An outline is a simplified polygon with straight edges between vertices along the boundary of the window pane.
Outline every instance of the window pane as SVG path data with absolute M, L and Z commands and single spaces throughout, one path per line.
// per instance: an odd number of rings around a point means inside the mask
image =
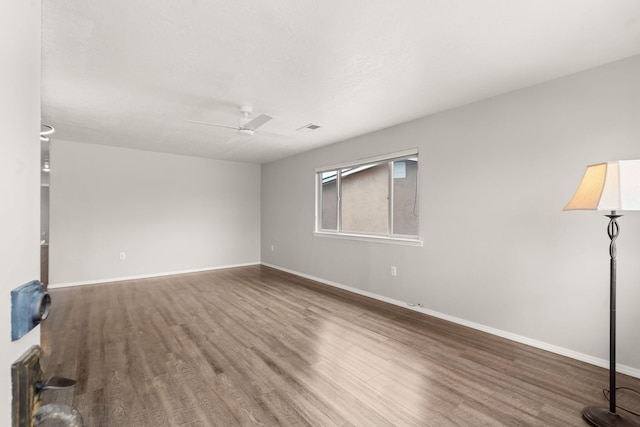
M 338 210 L 337 183 L 336 176 L 337 178 L 337 171 L 321 172 L 321 177 L 322 181 L 321 186 L 321 200 L 322 204 L 321 211 L 321 229 L 328 230 L 337 230 L 337 214 Z
M 388 234 L 388 214 L 389 210 L 388 203 L 388 194 L 389 180 L 388 163 L 381 163 L 377 164 L 369 164 L 341 170 L 341 184 L 342 224 L 341 231 L 348 232 L 372 233 L 379 234 Z
M 396 235 L 406 235 L 417 236 L 418 231 L 417 175 L 418 163 L 417 157 L 394 161 L 393 192 L 393 233 Z

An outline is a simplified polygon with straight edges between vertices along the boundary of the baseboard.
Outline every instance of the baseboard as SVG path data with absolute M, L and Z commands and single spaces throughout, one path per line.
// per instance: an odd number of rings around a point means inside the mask
M 290 269 L 263 262 L 262 265 L 302 277 L 334 287 L 398 306 L 416 311 L 438 318 L 468 327 L 513 341 L 527 345 L 597 366 L 609 369 L 609 361 L 589 355 L 519 335 L 508 332 L 470 321 L 417 306 L 412 306 L 404 302 L 334 282 L 321 278 L 298 272 Z M 640 369 L 633 368 L 628 366 L 617 364 L 616 371 L 636 378 L 640 378 Z
M 72 282 L 56 284 L 49 284 L 47 288 L 53 289 L 88 285 L 123 281 L 143 279 L 175 275 L 192 273 L 239 267 L 260 265 L 260 262 L 250 262 L 252 263 L 247 263 L 227 265 L 186 270 L 149 274 L 123 277 L 102 279 L 89 281 Z

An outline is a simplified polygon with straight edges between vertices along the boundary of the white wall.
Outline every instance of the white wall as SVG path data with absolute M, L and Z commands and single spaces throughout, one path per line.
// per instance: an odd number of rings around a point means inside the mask
M 587 164 L 610 160 L 640 158 L 640 56 L 445 112 L 262 166 L 262 262 L 395 300 L 422 304 L 428 309 L 458 319 L 593 358 L 608 359 L 608 254 L 607 219 L 597 212 L 561 212 L 575 190 Z M 414 147 L 419 147 L 420 232 L 425 247 L 418 247 L 314 237 L 314 168 Z M 618 358 L 624 369 L 640 370 L 640 341 L 637 334 L 640 317 L 640 215 L 630 212 L 620 220 L 621 234 L 618 240 Z M 398 277 L 390 277 L 390 265 L 397 265 Z
M 260 165 L 212 160 L 63 141 L 53 139 L 51 149 L 50 226 L 50 282 L 52 286 L 188 271 L 260 262 Z M 119 252 L 125 252 L 126 260 L 119 260 Z
M 40 344 L 40 330 L 39 326 L 17 342 L 11 342 L 11 308 L 10 291 L 15 288 L 39 277 L 39 198 L 40 176 L 39 166 L 40 76 L 40 1 L 9 0 L 3 3 L 0 17 L 0 127 L 0 340 L 0 425 L 11 425 L 11 364 L 23 354 L 30 346 Z

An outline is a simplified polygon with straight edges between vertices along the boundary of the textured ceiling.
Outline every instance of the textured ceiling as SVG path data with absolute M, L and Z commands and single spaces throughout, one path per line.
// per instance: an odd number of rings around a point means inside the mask
M 280 0 L 43 0 L 42 41 L 42 120 L 56 127 L 57 133 L 51 138 L 219 159 L 263 163 L 404 122 L 433 113 L 559 77 L 640 53 L 640 1 L 636 0 Z M 274 118 L 260 129 L 271 134 L 234 139 L 235 130 L 185 123 L 185 119 L 237 125 L 239 104 L 252 103 L 255 113 L 265 112 Z M 311 122 L 323 126 L 313 133 L 299 133 L 296 129 Z

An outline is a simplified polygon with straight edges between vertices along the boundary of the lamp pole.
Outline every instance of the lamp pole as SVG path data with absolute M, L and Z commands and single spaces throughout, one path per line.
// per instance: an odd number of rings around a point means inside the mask
M 615 211 L 611 211 L 611 215 L 606 215 L 610 220 L 607 230 L 610 241 L 610 246 L 609 250 L 610 256 L 610 375 L 609 412 L 615 414 L 616 412 L 616 298 L 616 246 L 616 242 L 619 232 L 619 227 L 616 219 L 623 215 L 617 215 Z
M 637 424 L 624 417 L 617 413 L 616 394 L 616 269 L 616 242 L 619 232 L 619 227 L 617 222 L 617 218 L 622 217 L 613 210 L 610 215 L 605 215 L 610 219 L 607 230 L 610 241 L 609 251 L 610 257 L 610 326 L 609 331 L 610 337 L 609 344 L 610 348 L 609 355 L 610 362 L 609 373 L 609 409 L 591 406 L 584 408 L 583 413 L 584 418 L 592 424 L 596 426 L 610 427 L 621 426 L 637 426 Z

